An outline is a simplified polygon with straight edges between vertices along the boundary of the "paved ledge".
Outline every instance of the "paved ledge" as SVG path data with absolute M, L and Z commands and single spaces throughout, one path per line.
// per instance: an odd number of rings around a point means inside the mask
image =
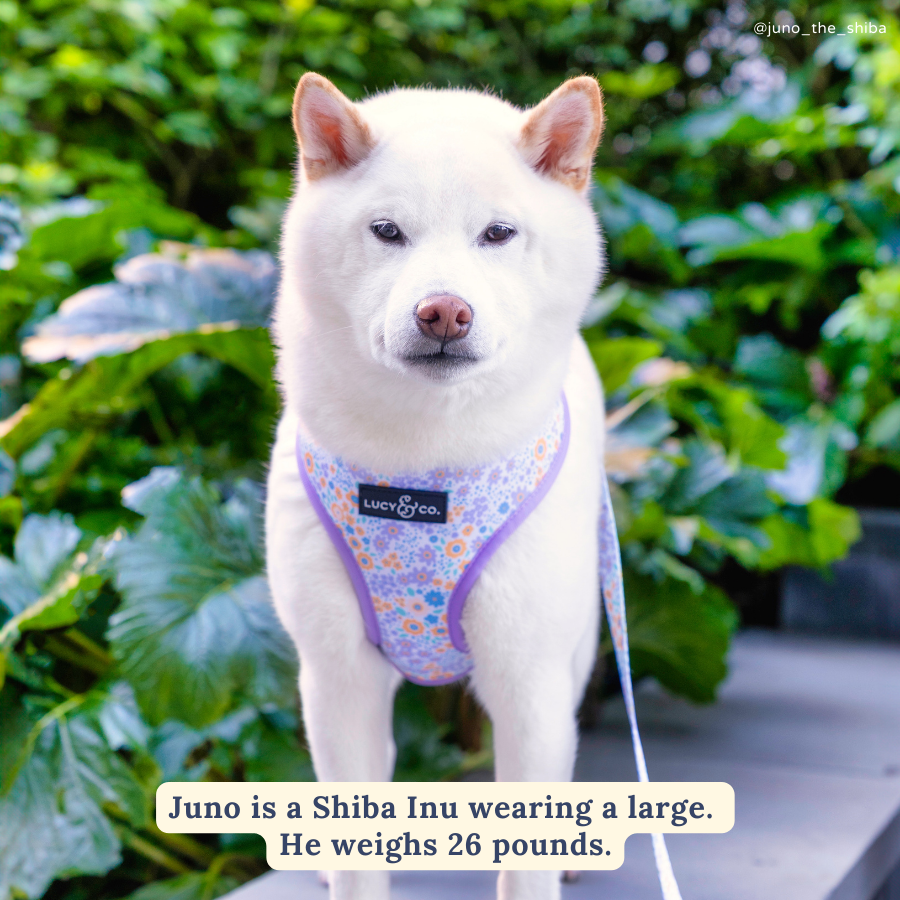
M 667 781 L 723 780 L 734 785 L 737 801 L 736 827 L 727 835 L 676 835 L 666 837 L 684 900 L 900 900 L 900 646 L 808 638 L 752 631 L 738 636 L 732 651 L 731 674 L 715 706 L 698 708 L 670 697 L 650 683 L 638 689 L 638 712 L 651 778 Z M 633 835 L 627 842 L 625 864 L 617 871 L 583 873 L 580 883 L 564 886 L 563 900 L 660 900 L 648 835 Z M 634 766 L 624 709 L 619 701 L 607 705 L 602 724 L 583 736 L 576 776 L 583 780 L 634 780 Z M 494 900 L 493 872 L 433 873 L 401 872 L 393 874 L 394 900 Z M 280 872 L 267 875 L 228 895 L 229 900 L 328 900 L 314 873 Z

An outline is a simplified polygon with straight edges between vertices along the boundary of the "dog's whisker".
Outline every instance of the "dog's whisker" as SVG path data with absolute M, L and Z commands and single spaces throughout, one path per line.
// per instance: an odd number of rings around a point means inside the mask
M 351 324 L 350 325 L 344 326 L 337 328 L 328 330 L 323 332 L 312 333 L 308 336 L 314 338 L 319 339 L 338 332 L 351 329 L 355 326 Z

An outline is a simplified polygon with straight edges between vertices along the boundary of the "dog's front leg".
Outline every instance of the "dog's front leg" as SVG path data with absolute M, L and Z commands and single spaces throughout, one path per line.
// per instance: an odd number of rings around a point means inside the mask
M 391 780 L 395 754 L 392 730 L 393 699 L 401 676 L 367 638 L 358 603 L 342 563 L 308 501 L 298 473 L 294 449 L 297 421 L 286 416 L 280 425 L 270 469 L 266 527 L 268 571 L 273 598 L 280 619 L 293 640 L 300 659 L 300 689 L 305 730 L 317 779 L 324 782 L 382 782 Z M 337 872 L 330 875 L 330 900 L 389 900 L 389 877 L 387 872 Z
M 567 781 L 571 779 L 574 764 L 577 736 L 574 703 L 576 688 L 570 675 L 562 672 L 539 673 L 533 671 L 533 679 L 521 678 L 505 686 L 503 702 L 491 702 L 491 691 L 479 690 L 492 718 L 497 781 Z M 498 900 L 557 900 L 560 896 L 560 873 L 556 871 L 503 871 L 498 879 Z
M 591 570 L 590 553 L 571 553 L 567 557 L 565 570 L 547 574 L 563 586 L 554 603 L 537 603 L 528 591 L 546 589 L 546 596 L 554 596 L 549 586 L 541 585 L 543 570 L 534 568 L 525 575 L 518 553 L 508 557 L 509 563 L 491 573 L 471 611 L 471 641 L 477 657 L 472 679 L 474 689 L 492 719 L 496 780 L 514 782 L 567 782 L 572 778 L 577 744 L 577 709 L 595 657 L 597 638 L 596 580 Z M 502 871 L 498 883 L 498 900 L 560 900 L 560 871 Z M 574 861 L 568 857 L 559 858 L 560 869 L 571 867 Z
M 304 721 L 317 779 L 329 782 L 382 782 L 391 780 L 395 756 L 395 748 L 392 733 L 392 706 L 399 675 L 372 645 L 365 642 L 341 660 L 332 659 L 324 666 L 315 658 L 301 658 L 300 687 Z M 329 872 L 330 900 L 389 900 L 389 872 Z

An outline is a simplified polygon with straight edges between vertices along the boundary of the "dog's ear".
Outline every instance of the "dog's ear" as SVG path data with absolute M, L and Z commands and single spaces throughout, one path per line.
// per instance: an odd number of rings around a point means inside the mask
M 602 133 L 604 122 L 601 90 L 596 80 L 588 75 L 569 79 L 528 113 L 519 137 L 518 146 L 526 160 L 536 171 L 555 179 L 580 192 L 589 185 L 593 157 Z
M 293 103 L 293 122 L 301 154 L 301 166 L 308 180 L 314 180 L 355 166 L 369 154 L 374 144 L 368 127 L 356 107 L 327 79 L 315 73 L 309 72 L 302 76 L 296 90 Z

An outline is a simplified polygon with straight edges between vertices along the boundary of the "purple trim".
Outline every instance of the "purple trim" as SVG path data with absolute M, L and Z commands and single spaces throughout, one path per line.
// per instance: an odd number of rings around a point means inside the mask
M 301 478 L 308 497 L 314 509 L 330 538 L 347 571 L 358 600 L 368 639 L 378 647 L 381 643 L 381 637 L 376 614 L 372 602 L 367 583 L 354 554 L 323 504 L 309 478 L 304 461 L 300 444 L 299 432 L 296 443 L 296 457 Z
M 454 588 L 449 599 L 447 615 L 449 636 L 453 645 L 462 652 L 470 653 L 461 625 L 461 617 L 468 594 L 488 561 L 505 541 L 521 524 L 541 501 L 555 481 L 567 454 L 570 431 L 570 414 L 564 393 L 563 396 L 564 423 L 560 446 L 546 474 L 538 486 L 524 501 L 480 549 Z

